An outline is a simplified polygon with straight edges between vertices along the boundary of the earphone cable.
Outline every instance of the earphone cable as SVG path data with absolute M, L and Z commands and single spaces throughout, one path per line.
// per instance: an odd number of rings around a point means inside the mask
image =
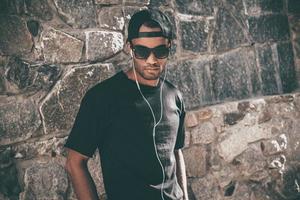
M 162 200 L 164 200 L 163 191 L 165 179 L 165 174 L 164 167 L 162 163 L 158 154 L 155 137 L 156 136 L 156 132 L 155 131 L 157 126 L 160 122 L 162 120 L 163 112 L 163 111 L 162 92 L 163 88 L 167 73 L 167 66 L 165 69 L 163 81 L 160 88 L 160 105 L 161 110 L 160 114 L 160 118 L 156 123 L 156 118 L 153 110 L 152 107 L 147 99 L 143 94 L 141 90 L 138 82 L 135 68 L 134 62 L 132 59 L 132 63 L 135 79 L 136 84 L 139 91 L 139 92 L 144 100 L 147 104 L 149 108 L 152 115 L 154 124 L 153 129 L 152 135 L 153 137 L 153 142 L 156 156 L 162 170 L 162 174 L 163 174 L 162 178 L 162 182 L 161 193 Z

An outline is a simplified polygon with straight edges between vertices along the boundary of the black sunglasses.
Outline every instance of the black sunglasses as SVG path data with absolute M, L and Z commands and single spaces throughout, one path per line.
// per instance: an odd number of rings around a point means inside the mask
M 134 45 L 136 46 L 131 45 L 132 51 L 133 49 L 134 54 L 137 59 L 147 59 L 150 55 L 152 51 L 156 58 L 161 59 L 167 58 L 169 54 L 170 48 L 165 45 L 160 45 L 156 47 L 152 48 L 150 48 L 140 45 Z

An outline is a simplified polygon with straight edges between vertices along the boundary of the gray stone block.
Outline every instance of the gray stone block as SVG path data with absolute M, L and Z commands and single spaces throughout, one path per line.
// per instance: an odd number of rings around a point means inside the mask
M 38 35 L 39 31 L 39 26 L 40 26 L 38 21 L 34 20 L 30 20 L 28 21 L 27 22 L 27 27 L 32 36 L 36 37 Z
M 9 68 L 7 72 L 7 80 L 12 82 L 16 85 L 17 85 L 19 89 L 22 89 L 32 84 L 34 78 L 30 72 L 30 64 L 23 61 L 17 57 L 14 58 L 11 58 L 9 62 L 7 67 Z
M 55 199 L 60 200 L 65 199 L 69 185 L 68 182 L 68 177 L 64 167 L 54 161 L 50 161 L 47 163 L 41 163 L 37 162 L 32 164 L 32 166 L 28 167 L 25 172 L 24 181 L 25 186 L 24 187 L 24 192 L 22 192 L 20 196 L 20 200 L 35 199 Z
M 122 0 L 95 0 L 95 4 L 111 5 L 117 4 L 121 4 L 122 2 Z
M 19 193 L 21 192 L 21 188 L 18 179 L 18 174 L 16 166 L 13 159 L 13 153 L 10 147 L 6 148 L 2 148 L 0 151 L 0 199 L 3 200 L 18 199 Z
M 195 52 L 206 52 L 208 49 L 208 34 L 209 30 L 208 29 L 208 25 L 206 21 L 181 21 L 179 27 L 180 25 L 181 35 L 181 45 L 184 50 L 189 50 Z
M 7 68 L 7 72 L 5 77 L 7 81 L 5 83 L 7 88 L 7 92 L 12 94 L 16 94 L 24 92 L 36 92 L 42 90 L 47 90 L 52 87 L 57 80 L 60 74 L 60 68 L 55 65 L 31 65 L 17 57 L 12 57 L 6 67 Z
M 21 99 L 17 97 L 12 97 L 4 99 L 3 96 L 0 100 L 0 145 L 4 145 L 26 140 L 27 139 L 35 134 L 35 131 L 41 126 L 41 121 L 39 113 L 36 107 L 35 101 L 30 98 L 25 99 Z
M 248 15 L 259 15 L 265 12 L 280 12 L 282 11 L 284 6 L 283 1 L 284 0 L 243 0 L 245 7 L 245 13 Z
M 46 62 L 55 63 L 66 63 L 77 62 L 81 59 L 82 51 L 84 43 L 76 38 L 61 31 L 52 28 L 42 33 L 42 43 L 44 55 L 44 58 Z
M 217 135 L 216 133 L 216 129 L 214 125 L 210 122 L 202 122 L 195 128 L 191 131 L 191 135 L 193 144 L 207 144 L 212 143 L 215 139 Z
M 273 52 L 271 46 L 267 45 L 262 45 L 264 46 L 256 46 L 256 52 L 258 59 L 261 76 L 262 84 L 262 94 L 266 95 L 277 94 L 279 93 L 279 90 L 276 78 L 276 76 L 278 76 L 276 68 L 277 61 L 274 61 L 273 58 L 275 57 Z
M 299 0 L 289 0 L 287 1 L 288 7 L 288 12 L 292 14 L 300 14 L 300 5 Z
M 94 5 L 93 0 L 71 0 L 67 1 L 63 0 L 54 0 L 55 5 L 59 14 L 64 22 L 65 22 L 74 28 L 91 28 L 96 26 L 96 11 Z
M 215 97 L 217 101 L 222 101 L 228 99 L 242 99 L 250 96 L 252 92 L 252 77 L 257 76 L 254 51 L 250 48 L 242 48 L 244 49 L 236 50 L 232 51 L 219 56 L 215 59 L 211 67 L 212 86 Z
M 70 70 L 62 79 L 53 89 L 44 100 L 41 104 L 40 109 L 43 119 L 44 123 L 44 132 L 47 134 L 61 132 L 66 132 L 70 130 L 72 126 L 79 108 L 81 100 L 88 89 L 97 83 L 102 81 L 111 76 L 114 72 L 112 65 L 108 64 L 92 64 L 94 65 L 80 66 L 73 66 Z
M 19 55 L 26 54 L 30 53 L 32 48 L 33 44 L 30 33 L 27 28 L 26 25 L 25 21 L 24 21 L 20 18 L 16 16 L 2 15 L 0 15 L 0 27 L 6 27 L 0 29 L 0 53 L 2 52 L 3 54 L 8 55 Z
M 216 20 L 215 30 L 214 30 L 212 38 L 212 47 L 213 51 L 223 51 L 235 48 L 247 42 L 248 42 L 245 36 L 245 32 L 238 22 L 230 12 L 225 9 L 220 8 L 217 15 Z
M 297 81 L 295 68 L 294 57 L 293 51 L 291 43 L 283 43 L 277 45 L 278 57 L 279 67 L 279 71 L 282 84 L 282 88 L 284 93 L 288 93 L 291 92 L 297 88 Z
M 2 0 L 0 6 L 0 13 L 4 15 L 13 15 L 24 14 L 26 9 L 25 6 L 24 1 L 14 0 L 16 1 L 8 0 Z
M 207 153 L 205 148 L 201 146 L 192 146 L 183 150 L 183 154 L 186 162 L 190 164 L 186 166 L 187 168 L 187 177 L 194 177 L 192 178 L 198 177 L 202 177 L 207 173 L 206 160 Z
M 206 176 L 200 179 L 194 179 L 192 180 L 190 185 L 191 185 L 193 195 L 195 198 L 193 199 L 200 200 L 210 200 L 215 199 L 213 200 L 222 199 L 219 192 L 219 186 L 215 179 L 215 177 L 210 174 L 207 174 Z
M 39 157 L 46 157 L 50 158 L 66 156 L 67 155 L 65 146 L 64 145 L 66 142 L 67 137 L 62 138 L 54 137 L 49 139 L 30 142 L 21 143 L 13 146 L 12 149 L 15 155 L 15 159 L 29 160 L 32 159 Z
M 47 20 L 48 21 L 52 19 L 53 17 L 52 11 L 47 1 L 48 0 L 25 0 L 26 7 L 28 11 L 27 14 L 29 14 L 33 16 L 35 16 L 43 20 Z
M 100 31 L 88 31 L 84 34 L 86 34 L 86 54 L 87 60 L 103 60 L 113 56 L 114 55 L 121 51 L 123 48 L 124 43 L 122 34 L 118 32 Z
M 207 104 L 213 100 L 212 93 L 211 82 L 210 78 L 209 69 L 211 64 L 211 60 L 188 60 L 173 64 L 170 63 L 169 69 L 168 67 L 169 72 L 166 78 L 176 85 L 182 93 L 185 101 L 186 107 L 189 109 L 203 105 Z
M 103 28 L 113 30 L 119 30 L 119 31 L 123 30 L 125 21 L 123 15 L 122 8 L 120 7 L 102 7 L 98 12 L 98 20 L 101 28 Z
M 188 14 L 205 16 L 209 16 L 213 15 L 213 9 L 214 1 L 212 0 L 200 0 L 202 1 L 196 0 L 176 0 L 176 6 L 179 11 L 180 12 L 184 14 Z
M 289 28 L 287 16 L 279 14 L 277 15 L 268 15 L 256 17 L 249 17 L 248 21 L 249 27 L 249 31 L 251 35 L 255 42 L 263 43 L 265 42 L 272 41 L 276 41 L 289 40 L 290 37 Z
M 266 128 L 262 127 L 261 127 L 256 124 L 250 127 L 242 125 L 242 123 L 239 123 L 241 124 L 237 127 L 231 126 L 226 132 L 229 134 L 227 138 L 219 143 L 218 146 L 218 151 L 220 156 L 227 162 L 232 162 L 234 158 L 235 158 L 242 153 L 247 149 L 248 149 L 248 144 L 264 139 L 267 139 L 271 137 L 271 130 L 266 130 Z
M 150 1 L 151 0 L 124 0 L 125 5 L 126 4 L 137 5 L 149 5 Z
M 169 5 L 170 2 L 166 0 L 150 0 L 150 4 L 149 7 L 156 8 L 157 8 L 163 5 L 165 6 Z

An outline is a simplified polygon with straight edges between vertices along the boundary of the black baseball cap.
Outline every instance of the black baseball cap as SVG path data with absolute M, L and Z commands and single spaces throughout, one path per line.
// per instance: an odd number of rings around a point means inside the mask
M 129 22 L 128 29 L 128 37 L 127 41 L 130 41 L 135 38 L 144 37 L 156 37 L 161 36 L 170 39 L 170 40 L 174 38 L 174 34 L 172 25 L 169 18 L 159 10 L 155 9 L 146 9 L 137 12 L 132 16 Z M 140 27 L 146 22 L 150 22 L 148 21 L 154 21 L 159 24 L 160 28 L 161 28 L 161 32 L 143 33 L 139 32 Z

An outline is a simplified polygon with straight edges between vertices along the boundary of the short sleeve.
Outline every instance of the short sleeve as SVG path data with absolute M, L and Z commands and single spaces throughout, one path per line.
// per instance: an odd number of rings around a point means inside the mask
M 185 127 L 184 123 L 185 119 L 185 109 L 184 104 L 181 98 L 181 103 L 180 101 L 181 107 L 180 118 L 178 131 L 177 133 L 177 137 L 175 147 L 176 150 L 183 148 L 185 143 Z
M 88 91 L 81 101 L 80 107 L 76 117 L 72 128 L 68 138 L 66 142 L 65 147 L 76 151 L 86 156 L 91 157 L 92 157 L 97 147 L 97 139 L 96 122 L 95 124 L 96 118 L 96 114 L 94 104 L 95 100 L 91 92 Z

